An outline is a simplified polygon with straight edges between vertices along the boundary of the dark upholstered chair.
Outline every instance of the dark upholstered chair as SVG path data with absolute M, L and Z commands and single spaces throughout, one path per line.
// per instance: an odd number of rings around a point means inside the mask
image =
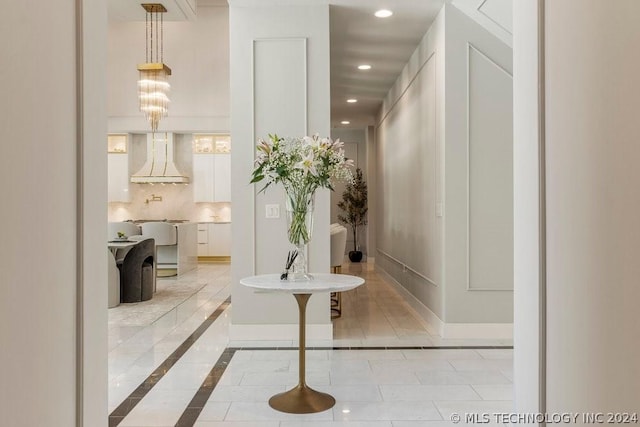
M 154 239 L 146 239 L 141 241 L 130 249 L 125 256 L 123 260 L 118 262 L 118 267 L 120 270 L 120 290 L 121 302 L 125 303 L 145 301 L 151 299 L 154 291 L 155 267 L 155 243 Z

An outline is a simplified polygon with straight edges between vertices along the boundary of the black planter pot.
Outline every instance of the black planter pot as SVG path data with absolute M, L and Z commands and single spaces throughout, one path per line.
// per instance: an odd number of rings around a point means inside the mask
M 351 262 L 358 263 L 356 262 L 361 262 L 363 255 L 362 251 L 350 251 L 348 254 L 348 256 Z

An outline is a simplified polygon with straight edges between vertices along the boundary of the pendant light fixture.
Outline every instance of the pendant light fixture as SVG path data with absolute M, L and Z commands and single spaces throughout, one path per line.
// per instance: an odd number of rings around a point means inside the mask
M 150 123 L 153 133 L 157 130 L 160 119 L 167 116 L 169 100 L 168 93 L 170 89 L 168 78 L 171 74 L 171 69 L 163 63 L 163 14 L 168 10 L 161 4 L 151 3 L 142 5 L 146 12 L 146 54 L 145 63 L 139 64 L 137 68 L 139 71 L 138 92 L 140 109 Z

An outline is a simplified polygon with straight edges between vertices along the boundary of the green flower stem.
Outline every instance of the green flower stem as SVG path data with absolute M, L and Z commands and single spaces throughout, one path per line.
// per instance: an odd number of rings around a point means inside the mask
M 311 231 L 308 227 L 308 222 L 307 220 L 310 209 L 313 209 L 312 200 L 313 192 L 309 192 L 310 189 L 304 187 L 300 189 L 287 188 L 288 208 L 291 218 L 288 233 L 288 240 L 294 245 L 298 246 L 302 244 L 307 244 L 311 239 Z

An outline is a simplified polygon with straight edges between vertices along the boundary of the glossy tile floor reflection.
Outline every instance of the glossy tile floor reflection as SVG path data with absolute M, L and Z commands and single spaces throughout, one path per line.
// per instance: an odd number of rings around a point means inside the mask
M 180 358 L 173 359 L 171 368 L 148 381 L 150 374 L 168 358 L 229 296 L 230 266 L 223 264 L 201 264 L 197 270 L 178 278 L 158 278 L 158 291 L 150 302 L 122 305 L 109 311 L 109 413 L 115 410 L 133 392 L 135 406 L 122 417 L 112 417 L 109 424 L 133 427 L 190 425 L 216 427 L 291 427 L 301 425 L 313 427 L 343 426 L 406 427 L 454 425 L 448 421 L 452 413 L 510 411 L 512 389 L 512 350 L 505 349 L 410 349 L 425 346 L 509 346 L 508 341 L 448 341 L 429 335 L 424 322 L 415 315 L 397 292 L 376 273 L 358 265 L 345 268 L 343 272 L 364 276 L 366 285 L 343 294 L 343 316 L 334 321 L 334 340 L 329 342 L 309 342 L 310 347 L 404 347 L 399 349 L 373 350 L 324 349 L 307 351 L 307 381 L 310 386 L 333 394 L 338 402 L 333 409 L 316 414 L 296 415 L 281 413 L 270 408 L 266 402 L 270 396 L 293 386 L 297 380 L 297 351 L 283 348 L 296 346 L 295 341 L 270 341 L 228 342 L 228 328 L 232 306 L 224 310 Z M 203 381 L 210 384 L 213 372 L 223 374 L 210 395 L 202 395 Z M 186 409 L 199 397 L 204 399 L 195 415 L 185 418 Z M 232 356 L 229 365 L 215 365 L 227 347 L 232 349 Z M 146 378 L 150 385 L 142 398 L 135 397 Z

